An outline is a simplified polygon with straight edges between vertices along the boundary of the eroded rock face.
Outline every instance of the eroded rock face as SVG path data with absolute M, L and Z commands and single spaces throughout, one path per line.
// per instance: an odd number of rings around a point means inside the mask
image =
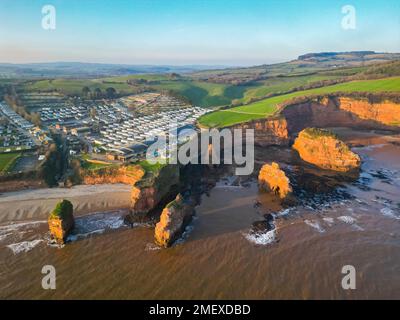
M 73 206 L 71 202 L 67 200 L 63 200 L 62 202 L 58 203 L 56 207 L 50 215 L 49 214 L 48 222 L 50 233 L 53 239 L 55 239 L 59 244 L 64 244 L 66 239 L 74 227 Z
M 156 208 L 159 203 L 170 196 L 174 187 L 179 184 L 179 165 L 166 165 L 157 172 L 150 174 L 139 181 L 135 185 L 132 189 L 131 196 L 131 212 L 128 221 L 142 221 L 150 211 Z
M 160 220 L 157 224 L 155 230 L 155 242 L 159 245 L 163 247 L 168 247 L 177 239 L 181 236 L 186 226 L 191 220 L 193 213 L 193 207 L 189 204 L 184 202 L 182 197 L 179 193 L 175 200 L 169 203 L 163 210 L 160 217 Z
M 368 120 L 373 120 L 380 123 L 390 126 L 400 126 L 400 105 L 387 100 L 377 103 L 371 103 L 366 99 L 362 99 L 356 100 L 351 98 L 345 97 L 339 97 L 338 99 L 339 105 L 341 109 L 352 113 L 356 115 L 361 119 Z
M 351 151 L 347 145 L 336 137 L 334 134 L 327 130 L 312 128 L 307 128 L 300 132 L 298 137 L 295 141 L 293 147 L 299 154 L 302 160 L 317 166 L 323 169 L 342 172 L 348 172 L 358 170 L 361 164 L 361 160 L 359 156 Z
M 368 98 L 362 97 L 357 98 L 353 97 L 340 96 L 333 96 L 316 99 L 311 98 L 305 102 L 291 104 L 283 108 L 281 114 L 286 118 L 289 135 L 295 135 L 302 130 L 308 127 L 342 127 L 389 130 L 400 132 L 400 104 L 394 101 L 388 99 L 381 102 L 371 102 Z
M 265 164 L 260 171 L 258 178 L 259 183 L 260 187 L 273 192 L 279 195 L 281 199 L 285 199 L 292 194 L 292 189 L 289 178 L 286 175 L 284 171 L 280 169 L 279 165 L 274 162 L 271 164 Z
M 287 146 L 289 143 L 289 137 L 286 118 L 285 120 L 284 116 L 279 118 L 265 119 L 256 120 L 245 123 L 238 125 L 232 126 L 231 129 L 241 129 L 245 131 L 247 129 L 254 129 L 254 136 L 255 144 L 261 146 L 277 145 L 278 146 Z

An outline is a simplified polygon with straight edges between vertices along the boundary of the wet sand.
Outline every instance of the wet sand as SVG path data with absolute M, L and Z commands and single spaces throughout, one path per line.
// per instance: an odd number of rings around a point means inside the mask
M 48 215 L 59 201 L 63 199 L 68 199 L 74 204 L 74 214 L 81 215 L 93 212 L 108 211 L 118 209 L 128 208 L 130 204 L 130 197 L 131 185 L 116 184 L 114 185 L 83 185 L 70 188 L 49 188 L 19 191 L 0 194 L 0 223 L 11 221 L 17 221 L 46 219 Z

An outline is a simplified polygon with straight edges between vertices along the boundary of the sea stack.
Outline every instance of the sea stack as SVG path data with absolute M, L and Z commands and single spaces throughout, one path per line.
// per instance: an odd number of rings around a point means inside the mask
M 57 204 L 55 208 L 49 216 L 48 221 L 49 228 L 52 238 L 56 240 L 58 243 L 63 244 L 65 243 L 66 239 L 74 227 L 73 206 L 71 202 L 67 200 L 63 200 Z
M 279 164 L 274 162 L 270 164 L 265 164 L 261 169 L 259 173 L 258 179 L 260 187 L 267 190 L 267 191 L 271 191 L 278 195 L 282 199 L 286 198 L 292 194 L 292 189 L 289 178 L 288 178 L 283 170 L 281 170 Z
M 359 156 L 351 151 L 350 148 L 333 133 L 327 130 L 314 128 L 307 128 L 300 132 L 293 146 L 293 147 L 300 155 L 301 159 L 318 167 L 323 169 L 341 172 L 349 172 L 358 170 L 361 164 L 361 160 Z
M 184 230 L 187 225 L 191 220 L 193 213 L 193 207 L 189 204 L 184 202 L 183 198 L 179 193 L 174 201 L 169 203 L 163 210 L 160 217 L 160 220 L 157 224 L 155 230 L 155 241 L 159 246 L 164 247 L 168 247 L 176 240 L 181 236 Z

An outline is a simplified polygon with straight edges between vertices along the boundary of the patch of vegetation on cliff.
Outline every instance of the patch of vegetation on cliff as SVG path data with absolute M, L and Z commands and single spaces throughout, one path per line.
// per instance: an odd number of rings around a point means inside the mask
M 180 210 L 184 207 L 183 202 L 182 196 L 180 195 L 178 195 L 178 199 L 175 199 L 167 204 L 166 207 L 166 208 L 171 209 L 169 208 L 174 208 L 176 210 Z
M 130 173 L 132 173 L 138 169 L 138 166 L 133 164 L 121 165 L 116 164 L 114 165 L 106 165 L 100 166 L 93 170 L 94 169 L 89 169 L 85 170 L 85 175 L 106 176 L 116 176 L 120 174 L 120 169 L 126 169 L 126 174 L 129 176 Z
M 175 184 L 179 183 L 179 165 L 175 164 L 151 164 L 146 161 L 139 162 L 140 164 L 145 171 L 145 174 L 141 180 L 137 182 L 135 186 L 141 188 L 151 187 L 155 187 L 159 189 L 162 193 L 171 186 Z
M 136 163 L 139 165 L 144 169 L 146 173 L 156 173 L 160 171 L 166 164 L 158 163 L 153 164 L 147 161 L 148 160 L 143 160 Z
M 63 200 L 57 204 L 55 208 L 50 214 L 50 218 L 56 218 L 65 219 L 69 217 L 73 214 L 73 206 L 71 202 L 67 200 Z
M 336 139 L 338 139 L 337 135 L 334 133 L 328 130 L 319 128 L 307 128 L 303 130 L 303 133 L 307 135 L 309 138 L 313 139 L 317 139 L 323 137 L 330 137 Z
M 88 170 L 98 170 L 104 168 L 106 168 L 112 166 L 119 166 L 114 164 L 105 162 L 103 161 L 99 161 L 92 159 L 90 159 L 88 155 L 82 155 L 81 158 L 81 165 L 83 169 Z

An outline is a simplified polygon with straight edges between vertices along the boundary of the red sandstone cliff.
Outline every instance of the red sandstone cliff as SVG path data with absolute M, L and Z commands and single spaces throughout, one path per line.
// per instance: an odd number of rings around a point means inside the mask
M 151 172 L 147 172 L 143 178 L 134 185 L 131 196 L 131 216 L 138 215 L 145 215 L 155 208 L 161 201 L 165 199 L 171 194 L 173 187 L 179 184 L 179 165 L 164 165 L 159 170 Z
M 177 239 L 181 236 L 186 226 L 190 221 L 192 217 L 193 213 L 193 208 L 191 205 L 184 202 L 180 194 L 179 193 L 175 200 L 169 203 L 163 210 L 160 217 L 160 220 L 157 224 L 155 230 L 155 242 L 159 245 L 163 247 L 168 247 Z
M 396 131 L 400 131 L 400 104 L 396 102 L 391 102 L 387 99 L 382 102 L 372 102 L 368 99 L 363 97 L 357 98 L 340 96 L 334 97 L 310 98 L 305 102 L 290 104 L 283 108 L 281 114 L 287 119 L 289 135 L 293 135 L 308 127 L 345 127 L 371 129 L 383 129 Z
M 274 145 L 283 146 L 287 146 L 289 143 L 289 136 L 286 119 L 283 116 L 278 118 L 262 119 L 249 122 L 237 125 L 230 127 L 232 129 L 241 129 L 244 131 L 247 129 L 255 129 L 254 134 L 255 144 L 262 146 Z

